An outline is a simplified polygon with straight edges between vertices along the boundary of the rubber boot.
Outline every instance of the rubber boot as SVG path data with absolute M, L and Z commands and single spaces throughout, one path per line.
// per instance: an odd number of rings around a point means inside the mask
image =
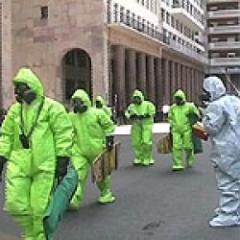
M 152 158 L 150 161 L 150 165 L 154 165 L 155 164 L 155 160 Z
M 180 171 L 184 170 L 183 159 L 183 153 L 181 149 L 177 149 L 173 148 L 173 157 L 174 163 L 172 167 L 172 171 Z
M 187 166 L 188 168 L 192 168 L 195 161 L 195 156 L 193 150 L 186 150 L 186 158 Z
M 77 189 L 70 203 L 69 209 L 70 211 L 79 210 L 83 201 L 84 193 L 83 194 L 84 190 L 81 188 L 84 188 L 80 185 L 82 184 L 79 184 Z
M 133 165 L 138 166 L 136 165 L 141 165 L 141 160 L 135 158 L 133 162 Z
M 140 150 L 139 146 L 134 146 L 134 150 L 135 158 L 133 162 L 133 166 L 134 165 L 138 166 L 142 164 L 142 159 L 143 157 L 141 149 Z
M 83 202 L 84 197 L 86 188 L 87 178 L 88 180 L 89 169 L 89 165 L 87 164 L 81 168 L 77 170 L 78 172 L 79 177 L 79 181 L 77 189 L 71 201 L 69 209 L 70 211 L 79 210 Z
M 34 216 L 33 219 L 33 228 L 34 240 L 48 240 L 46 235 L 45 234 L 43 222 L 43 217 L 41 216 Z
M 152 154 L 152 144 L 143 144 L 143 165 L 145 166 L 149 166 L 154 164 L 154 160 Z
M 230 216 L 218 215 L 218 216 L 213 218 L 209 223 L 210 227 L 230 227 L 239 226 L 240 224 L 239 217 L 235 216 Z
M 113 203 L 116 199 L 115 195 L 114 197 L 111 191 L 111 185 L 112 185 L 111 181 L 111 177 L 109 176 L 102 182 L 97 184 L 101 192 L 99 199 L 98 197 L 98 201 L 100 204 L 104 204 Z
M 22 239 L 25 240 L 36 240 L 34 239 L 33 226 L 33 218 L 30 216 L 13 216 L 14 219 L 17 223 L 22 228 L 23 232 Z

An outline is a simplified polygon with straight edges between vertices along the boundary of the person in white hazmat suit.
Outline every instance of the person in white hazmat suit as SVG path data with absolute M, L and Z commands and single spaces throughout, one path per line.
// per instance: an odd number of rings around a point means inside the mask
M 203 124 L 210 137 L 212 144 L 212 154 L 211 158 L 215 171 L 218 189 L 220 193 L 219 207 L 215 210 L 216 216 L 208 223 L 212 227 L 221 227 L 240 226 L 240 99 L 234 96 L 226 95 L 226 89 L 221 79 L 215 76 L 212 76 L 205 79 L 203 83 L 203 91 L 202 100 L 210 102 L 205 110 L 203 118 Z

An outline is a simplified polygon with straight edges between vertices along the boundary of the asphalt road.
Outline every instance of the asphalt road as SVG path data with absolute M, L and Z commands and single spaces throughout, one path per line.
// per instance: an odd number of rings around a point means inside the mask
M 193 169 L 188 169 L 180 173 L 174 173 L 170 171 L 171 167 L 171 155 L 158 155 L 155 151 L 156 165 L 148 168 L 138 167 L 134 167 L 130 164 L 133 158 L 133 154 L 128 137 L 120 137 L 122 144 L 120 158 L 120 168 L 113 176 L 113 190 L 117 197 L 117 202 L 111 205 L 101 206 L 96 203 L 98 192 L 97 188 L 89 181 L 84 204 L 80 211 L 75 213 L 67 213 L 65 218 L 56 236 L 57 240 L 240 240 L 240 228 L 216 229 L 209 228 L 208 221 L 213 216 L 213 211 L 217 204 L 218 194 L 216 190 L 214 174 L 208 159 L 210 148 L 208 144 L 204 145 L 205 153 L 199 156 L 196 164 Z M 2 210 L 0 213 L 0 240 L 13 240 L 20 239 L 20 234 L 19 230 L 8 216 Z M 3 207 L 3 197 L 1 194 L 0 199 L 0 206 Z

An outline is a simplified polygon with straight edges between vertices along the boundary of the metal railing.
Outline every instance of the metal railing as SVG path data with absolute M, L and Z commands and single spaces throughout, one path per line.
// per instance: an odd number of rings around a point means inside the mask
M 188 56 L 192 58 L 205 64 L 209 63 L 208 62 L 208 59 L 203 55 L 181 44 L 176 41 L 175 42 L 172 38 L 170 41 L 170 47 L 176 51 L 183 53 Z
M 182 9 L 188 14 L 191 16 L 197 21 L 201 24 L 204 25 L 203 20 L 200 14 L 198 14 L 192 10 L 191 12 L 191 9 L 194 9 L 190 7 L 190 2 L 185 0 L 174 0 L 172 6 L 173 9 L 181 8 Z
M 208 71 L 209 74 L 221 74 L 226 72 L 226 68 L 227 70 L 227 73 L 235 74 L 239 74 L 240 72 L 240 66 L 227 67 L 227 68 L 225 66 L 221 67 L 217 66 L 211 66 Z
M 123 25 L 146 35 L 160 42 L 165 44 L 170 48 L 176 51 L 184 54 L 198 61 L 205 63 L 207 63 L 207 60 L 202 54 L 198 53 L 191 48 L 184 46 L 176 41 L 170 38 L 164 34 L 159 31 L 157 26 L 155 26 L 147 20 L 144 18 L 127 9 L 111 0 L 108 0 L 107 14 L 107 18 L 108 24 L 123 24 Z
M 240 16 L 240 9 L 230 9 L 226 10 L 222 10 L 210 11 L 208 13 L 208 17 L 222 17 L 237 16 L 237 17 Z
M 222 48 L 224 49 L 229 48 L 233 49 L 234 48 L 240 48 L 240 41 L 223 41 L 219 42 L 209 43 L 209 48 L 211 49 L 218 48 Z
M 221 3 L 224 2 L 225 4 L 226 0 L 208 0 L 209 3 L 219 3 L 217 2 Z M 239 3 L 239 0 L 235 0 L 238 1 Z
M 108 22 L 109 24 L 114 23 L 124 24 L 124 25 L 129 27 L 137 31 L 145 34 L 164 43 L 168 44 L 168 39 L 159 31 L 157 26 L 150 22 L 146 19 L 138 15 L 131 11 L 126 9 L 122 6 L 116 3 L 112 4 L 112 1 L 108 1 Z
M 227 25 L 221 26 L 209 27 L 209 33 L 222 33 L 227 32 L 225 33 L 230 32 L 239 32 L 240 30 L 240 24 L 236 25 Z
M 240 56 L 236 57 L 230 57 L 232 58 L 228 57 L 230 58 L 226 57 L 222 57 L 214 58 L 210 59 L 210 63 L 212 66 L 217 65 L 221 65 L 225 66 L 230 65 L 235 65 L 239 66 L 240 64 Z

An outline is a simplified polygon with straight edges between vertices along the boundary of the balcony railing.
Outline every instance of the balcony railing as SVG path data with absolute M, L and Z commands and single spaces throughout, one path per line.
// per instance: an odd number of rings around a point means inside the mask
M 170 47 L 176 51 L 180 52 L 192 58 L 193 59 L 194 59 L 203 63 L 206 64 L 208 63 L 208 59 L 202 54 L 198 53 L 195 51 L 183 45 L 172 39 L 170 41 Z
M 203 55 L 196 52 L 192 49 L 177 42 L 172 39 L 171 39 L 164 34 L 159 31 L 157 26 L 155 26 L 145 19 L 126 9 L 122 6 L 113 2 L 113 1 L 109 0 L 108 3 L 108 7 L 107 16 L 108 24 L 116 24 L 123 25 L 152 38 L 160 42 L 166 44 L 169 48 L 173 49 L 178 52 L 185 54 L 185 55 L 203 63 L 207 63 L 207 60 Z
M 112 24 L 116 23 L 118 24 L 122 24 L 137 31 L 147 35 L 159 41 L 164 43 L 169 44 L 169 41 L 166 36 L 163 35 L 158 29 L 158 27 L 144 18 L 140 16 L 120 5 L 110 0 L 109 2 L 108 0 L 108 10 L 107 14 L 108 24 Z
M 227 48 L 233 49 L 240 48 L 240 41 L 226 41 L 222 42 L 218 42 L 210 43 L 209 46 L 210 49 L 229 49 Z
M 239 74 L 240 72 L 240 67 L 238 66 L 227 67 L 227 69 L 225 66 L 221 67 L 215 66 L 211 66 L 208 72 L 210 74 L 221 74 L 225 73 L 232 74 Z
M 227 25 L 221 26 L 209 27 L 209 33 L 239 33 L 240 29 L 240 24 L 238 25 Z
M 185 14 L 191 16 L 192 16 L 193 19 L 198 22 L 202 25 L 204 24 L 203 19 L 201 15 L 202 14 L 197 13 L 192 10 L 194 8 L 191 8 L 189 2 L 185 0 L 174 0 L 172 5 L 173 11 L 174 13 L 178 9 L 184 10 Z
M 177 19 L 178 19 L 188 25 L 190 25 L 190 26 L 198 31 L 203 31 L 204 29 L 203 21 L 187 12 L 187 10 L 183 8 L 172 8 L 171 10 L 171 14 Z
M 238 57 L 233 57 L 229 58 L 225 57 L 221 58 L 214 58 L 210 59 L 210 62 L 211 66 L 239 66 L 240 64 L 240 56 Z
M 229 9 L 227 10 L 222 10 L 210 11 L 208 12 L 208 16 L 209 18 L 213 18 L 217 17 L 215 18 L 222 17 L 220 18 L 227 17 L 239 17 L 240 15 L 240 9 Z
M 224 2 L 225 4 L 227 0 L 208 0 L 209 3 L 219 3 L 217 2 L 221 3 Z M 236 2 L 240 0 L 236 0 L 232 2 L 235 2 L 236 1 Z

